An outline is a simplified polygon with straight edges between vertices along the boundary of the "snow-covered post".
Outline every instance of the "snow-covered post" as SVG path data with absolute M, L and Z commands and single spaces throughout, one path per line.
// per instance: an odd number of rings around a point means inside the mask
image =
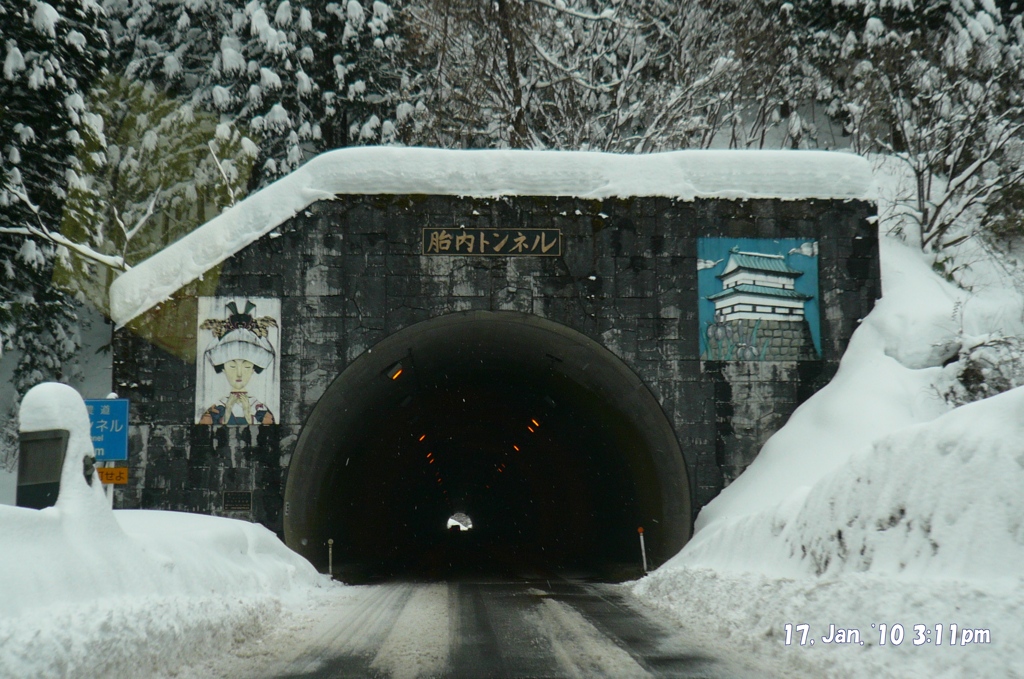
M 109 509 L 113 510 L 114 506 L 114 496 L 116 484 L 110 483 L 111 484 L 106 484 L 105 491 L 107 495 Z M 117 393 L 111 392 L 104 398 L 110 400 L 114 400 L 119 398 Z M 109 467 L 114 467 L 116 463 L 112 461 L 107 461 L 104 466 Z
M 646 574 L 648 571 L 647 561 L 644 538 L 644 531 L 643 527 L 638 527 L 638 531 L 639 537 L 643 572 Z
M 329 575 L 333 580 L 333 538 L 328 538 L 329 558 Z
M 89 416 L 84 402 L 78 391 L 67 385 L 49 382 L 36 385 L 25 394 L 19 409 L 19 431 L 24 433 L 60 429 L 68 431 L 68 441 L 60 478 L 60 487 L 55 507 L 63 514 L 81 519 L 95 526 L 106 524 L 116 525 L 106 497 L 98 477 L 93 470 L 88 482 L 83 472 L 87 470 L 86 459 L 94 457 Z

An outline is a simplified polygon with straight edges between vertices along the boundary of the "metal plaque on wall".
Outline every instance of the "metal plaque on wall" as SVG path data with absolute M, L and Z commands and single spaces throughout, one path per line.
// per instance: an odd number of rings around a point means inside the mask
M 227 512 L 247 512 L 252 510 L 252 491 L 225 491 L 223 494 L 223 509 Z
M 422 232 L 422 255 L 504 256 L 561 256 L 561 229 L 489 229 L 467 228 L 452 229 L 423 227 Z

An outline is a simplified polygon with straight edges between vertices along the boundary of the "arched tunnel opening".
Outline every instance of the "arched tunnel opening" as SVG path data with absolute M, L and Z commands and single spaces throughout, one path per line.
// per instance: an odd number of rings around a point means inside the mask
M 285 498 L 285 535 L 287 544 L 325 572 L 328 566 L 328 540 L 333 540 L 334 575 L 350 583 L 392 578 L 445 578 L 473 575 L 536 577 L 564 574 L 615 581 L 639 575 L 641 562 L 637 528 L 644 527 L 649 562 L 659 565 L 688 541 L 692 526 L 689 477 L 675 434 L 655 397 L 627 365 L 600 344 L 565 326 L 526 313 L 465 311 L 422 322 L 391 335 L 353 361 L 327 389 L 305 423 L 289 468 Z M 448 525 L 457 512 L 471 518 L 472 529 Z

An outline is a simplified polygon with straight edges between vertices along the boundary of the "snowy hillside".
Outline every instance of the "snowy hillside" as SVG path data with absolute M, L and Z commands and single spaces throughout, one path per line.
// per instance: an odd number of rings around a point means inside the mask
M 692 541 L 673 559 L 632 589 L 653 606 L 667 608 L 723 652 L 741 645 L 753 653 L 808 676 L 959 677 L 1024 677 L 1024 653 L 1017 642 L 1024 633 L 1024 450 L 1024 387 L 954 408 L 965 387 L 956 377 L 984 350 L 992 355 L 981 371 L 993 382 L 998 371 L 1013 373 L 1020 360 L 1013 338 L 1024 334 L 1024 304 L 1012 277 L 995 262 L 973 261 L 969 293 L 934 274 L 924 256 L 892 238 L 882 238 L 883 298 L 856 332 L 833 382 L 802 405 L 743 474 L 700 513 Z M 797 629 L 786 646 L 786 625 L 809 624 L 808 644 L 801 646 Z M 836 643 L 829 626 L 859 631 L 852 644 Z

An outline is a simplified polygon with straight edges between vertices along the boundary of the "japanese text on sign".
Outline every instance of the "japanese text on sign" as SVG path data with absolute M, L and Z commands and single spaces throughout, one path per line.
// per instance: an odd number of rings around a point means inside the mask
M 242 491 L 227 491 L 223 492 L 224 511 L 252 511 L 252 492 Z
M 114 467 L 102 468 L 95 468 L 102 484 L 109 484 L 122 485 L 128 483 L 128 467 Z
M 95 460 L 100 461 L 126 460 L 128 451 L 128 410 L 129 402 L 125 399 L 87 399 L 85 402 L 91 425 L 91 436 L 94 448 Z
M 530 256 L 561 256 L 561 235 L 559 229 L 463 229 L 423 228 L 422 239 L 422 254 L 427 255 Z

